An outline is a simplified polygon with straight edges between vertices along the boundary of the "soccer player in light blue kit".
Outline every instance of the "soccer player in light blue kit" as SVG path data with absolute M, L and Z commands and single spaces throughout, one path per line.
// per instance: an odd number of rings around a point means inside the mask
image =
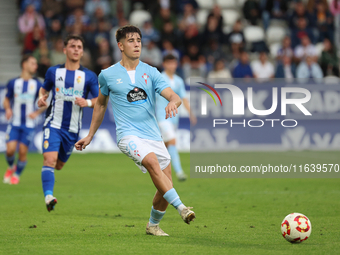
M 116 33 L 116 38 L 118 46 L 122 53 L 122 60 L 114 65 L 102 71 L 99 77 L 100 90 L 97 102 L 94 108 L 90 130 L 88 136 L 77 142 L 75 146 L 78 151 L 86 148 L 93 138 L 103 119 L 109 98 L 111 102 L 116 125 L 117 143 L 121 151 L 134 161 L 143 173 L 149 172 L 151 178 L 157 190 L 153 200 L 153 204 L 149 221 L 146 230 L 146 234 L 161 236 L 169 236 L 159 227 L 159 223 L 162 218 L 169 203 L 176 208 L 184 221 L 189 224 L 195 217 L 195 213 L 183 204 L 172 184 L 171 171 L 170 156 L 165 146 L 160 133 L 155 115 L 155 93 L 160 94 L 169 101 L 164 111 L 165 119 L 177 115 L 177 108 L 181 103 L 179 96 L 171 89 L 157 69 L 142 62 L 139 59 L 141 52 L 141 32 L 137 27 L 128 25 L 120 28 Z
M 37 79 L 33 77 L 37 70 L 37 61 L 32 55 L 24 55 L 21 61 L 21 65 L 22 71 L 20 77 L 10 80 L 7 85 L 7 92 L 4 101 L 4 107 L 7 120 L 10 121 L 7 129 L 6 148 L 6 159 L 8 166 L 8 168 L 4 176 L 3 182 L 10 184 L 18 184 L 20 180 L 20 177 L 27 163 L 27 154 L 30 142 L 33 140 L 35 124 L 35 118 L 45 110 L 45 108 L 43 108 L 36 110 L 35 104 L 38 97 L 39 90 L 42 85 Z M 19 142 L 19 153 L 17 164 L 14 164 L 16 150 Z
M 78 137 L 82 122 L 83 107 L 93 107 L 97 99 L 99 88 L 97 76 L 91 71 L 85 68 L 80 65 L 80 60 L 83 54 L 83 46 L 84 42 L 82 37 L 75 35 L 69 35 L 64 42 L 64 53 L 66 56 L 66 63 L 62 65 L 57 65 L 49 68 L 46 73 L 44 83 L 39 93 L 38 107 L 48 106 L 46 102 L 50 92 L 52 92 L 52 98 L 50 106 L 47 110 L 43 133 L 43 156 L 44 158 L 41 177 L 46 206 L 49 212 L 54 209 L 57 200 L 53 195 L 53 191 L 55 182 L 54 169 L 61 170 L 69 158 L 71 154 Z M 87 99 L 89 92 L 93 97 L 93 99 Z
M 156 95 L 156 116 L 163 140 L 164 141 L 170 155 L 173 168 L 179 181 L 185 181 L 187 177 L 182 168 L 180 160 L 179 154 L 176 147 L 176 133 L 179 123 L 179 116 L 175 116 L 172 118 L 165 119 L 165 112 L 164 110 L 168 102 L 165 98 L 157 94 Z M 178 65 L 178 61 L 174 55 L 168 54 L 163 59 L 163 64 L 164 70 L 162 74 L 165 80 L 170 86 L 175 93 L 179 95 L 183 102 L 184 106 L 188 112 L 190 117 L 191 124 L 195 125 L 197 121 L 195 116 L 191 113 L 190 109 L 189 102 L 186 97 L 186 93 L 185 86 L 183 79 L 176 75 L 176 70 Z

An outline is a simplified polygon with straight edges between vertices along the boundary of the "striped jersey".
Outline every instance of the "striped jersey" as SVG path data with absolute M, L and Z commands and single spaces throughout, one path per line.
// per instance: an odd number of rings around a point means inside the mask
M 12 106 L 12 111 L 13 113 L 11 123 L 14 126 L 24 126 L 30 128 L 35 128 L 35 123 L 34 119 L 29 118 L 29 115 L 36 110 L 35 103 L 39 93 L 39 90 L 42 85 L 37 79 L 33 79 L 25 80 L 20 77 L 19 78 L 15 78 L 9 81 L 7 85 L 7 90 L 6 97 L 11 100 Z
M 88 98 L 89 91 L 94 98 L 98 97 L 99 86 L 96 74 L 89 70 L 81 66 L 78 70 L 67 70 L 64 63 L 63 65 L 57 65 L 49 68 L 46 73 L 43 88 L 48 91 L 52 91 L 52 97 L 50 105 L 47 110 L 45 124 L 44 122 L 44 127 L 49 126 L 58 129 L 65 129 L 73 133 L 78 133 L 81 128 L 83 111 L 81 107 L 75 104 L 74 102 L 77 97 Z

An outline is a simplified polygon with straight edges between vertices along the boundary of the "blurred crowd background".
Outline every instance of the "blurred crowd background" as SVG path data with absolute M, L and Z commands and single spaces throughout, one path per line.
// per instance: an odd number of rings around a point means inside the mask
M 17 22 L 19 40 L 22 45 L 22 54 L 32 53 L 39 62 L 38 75 L 43 78 L 48 67 L 65 62 L 63 39 L 68 33 L 81 34 L 85 40 L 85 51 L 81 64 L 97 73 L 120 60 L 120 53 L 115 38 L 115 32 L 121 26 L 128 24 L 136 25 L 141 29 L 143 46 L 141 60 L 162 70 L 162 57 L 170 53 L 176 56 L 179 62 L 178 74 L 185 79 L 189 77 L 222 78 L 255 78 L 262 81 L 277 78 L 285 78 L 288 82 L 297 78 L 308 80 L 328 79 L 338 81 L 339 73 L 338 49 L 340 49 L 339 40 L 340 0 L 306 0 L 302 1 L 270 0 L 140 0 L 17 0 L 17 7 L 20 12 Z

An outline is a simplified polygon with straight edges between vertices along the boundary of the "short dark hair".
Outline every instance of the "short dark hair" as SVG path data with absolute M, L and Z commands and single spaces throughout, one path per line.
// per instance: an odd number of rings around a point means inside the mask
M 177 59 L 174 55 L 170 54 L 166 55 L 163 57 L 163 62 L 170 60 L 177 60 Z
M 67 45 L 70 40 L 80 40 L 82 43 L 84 47 L 85 42 L 82 36 L 75 34 L 69 34 L 64 40 L 64 46 L 66 47 Z
M 126 25 L 120 28 L 116 31 L 116 39 L 117 43 L 120 42 L 121 39 L 125 39 L 127 34 L 132 33 L 138 33 L 141 39 L 142 37 L 142 35 L 140 29 L 138 27 L 131 25 Z
M 30 54 L 26 54 L 22 56 L 20 63 L 20 67 L 22 68 L 24 63 L 28 61 L 31 57 L 32 57 L 34 56 Z

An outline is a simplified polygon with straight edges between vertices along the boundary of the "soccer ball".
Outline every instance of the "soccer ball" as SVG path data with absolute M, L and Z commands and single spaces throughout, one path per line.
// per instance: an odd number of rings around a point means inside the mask
M 284 218 L 281 224 L 281 231 L 284 238 L 288 241 L 292 243 L 300 243 L 306 240 L 307 240 L 311 233 L 312 228 L 310 220 L 304 215 L 300 213 L 291 213 Z

